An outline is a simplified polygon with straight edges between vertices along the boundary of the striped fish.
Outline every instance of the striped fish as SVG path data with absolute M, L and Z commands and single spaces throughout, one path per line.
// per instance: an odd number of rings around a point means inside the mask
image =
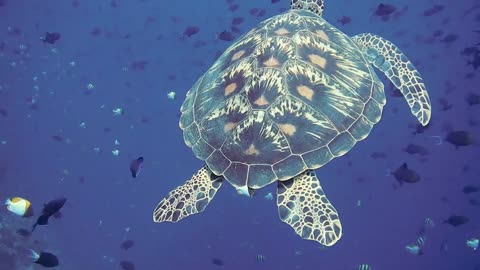
M 426 237 L 424 236 L 419 237 L 416 241 L 416 244 L 419 246 L 423 246 L 425 245 Z
M 361 264 L 358 266 L 358 270 L 372 270 L 371 266 L 367 264 Z
M 424 222 L 425 229 L 426 228 L 433 228 L 435 225 L 434 221 L 431 218 L 427 217 Z
M 264 255 L 258 254 L 260 255 L 256 255 L 256 261 L 260 263 L 266 262 L 265 261 L 266 259 Z

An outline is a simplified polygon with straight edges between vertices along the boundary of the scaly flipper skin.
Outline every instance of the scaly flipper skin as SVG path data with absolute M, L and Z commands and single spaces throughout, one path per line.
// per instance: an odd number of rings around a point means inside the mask
M 408 58 L 391 42 L 373 34 L 360 34 L 352 37 L 352 40 L 356 42 L 364 53 L 368 61 L 381 70 L 402 93 L 407 101 L 412 113 L 424 127 L 427 125 L 431 116 L 431 105 L 428 93 L 421 77 L 419 73 Z
M 342 232 L 342 227 L 336 210 L 326 197 L 313 170 L 308 170 L 288 181 L 279 181 L 277 189 L 277 204 L 280 219 L 293 227 L 296 233 L 305 239 L 316 241 L 325 246 L 332 246 L 341 238 Z
M 213 198 L 220 187 L 224 178 L 214 175 L 207 166 L 204 166 L 187 181 L 184 185 L 180 186 L 173 190 L 158 204 L 153 213 L 153 220 L 156 222 L 176 222 L 190 215 L 202 212 Z

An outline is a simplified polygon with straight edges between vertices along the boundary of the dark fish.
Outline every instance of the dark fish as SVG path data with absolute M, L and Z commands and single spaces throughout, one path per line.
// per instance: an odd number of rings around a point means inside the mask
M 431 121 L 425 126 L 424 126 L 421 124 L 416 124 L 414 128 L 415 128 L 415 131 L 412 133 L 416 135 L 417 134 L 421 134 L 425 132 L 431 125 L 432 121 Z
M 466 98 L 466 100 L 469 106 L 477 105 L 480 104 L 480 95 L 473 93 L 469 93 Z
M 129 169 L 130 167 L 130 171 L 133 178 L 136 178 L 139 174 L 140 173 L 142 168 L 143 168 L 143 163 L 144 159 L 143 157 L 139 157 L 139 158 L 132 160 Z
M 435 5 L 428 9 L 424 11 L 423 15 L 426 16 L 431 16 L 436 14 L 444 10 L 445 6 L 436 4 Z
M 480 206 L 480 200 L 472 198 L 472 199 L 469 200 L 469 203 L 472 205 L 476 206 Z
M 122 242 L 120 246 L 121 249 L 126 250 L 127 250 L 133 247 L 134 245 L 134 241 L 132 240 L 126 240 Z
M 231 32 L 239 34 L 240 32 L 241 34 L 241 30 L 237 27 L 235 26 L 231 26 Z
M 469 220 L 468 218 L 464 216 L 453 215 L 451 216 L 443 222 L 451 225 L 455 227 L 465 224 L 469 222 Z
M 54 254 L 46 252 L 42 252 L 39 254 L 32 250 L 31 249 L 32 255 L 31 257 L 35 260 L 34 263 L 41 265 L 45 267 L 54 267 L 59 265 L 59 261 L 57 257 Z
M 24 228 L 21 228 L 17 230 L 16 233 L 24 237 L 30 237 L 31 235 L 31 231 Z
M 442 36 L 444 33 L 444 31 L 442 30 L 435 30 L 433 33 L 433 37 L 437 38 L 438 37 Z
M 274 3 L 272 4 L 280 2 L 280 0 L 271 0 L 271 3 Z
M 351 17 L 346 16 L 342 16 L 341 18 L 337 20 L 337 22 L 342 24 L 342 26 L 348 24 L 352 22 L 352 21 Z
M 63 141 L 63 137 L 59 135 L 55 135 L 51 136 L 52 139 L 58 142 L 62 142 Z
M 191 37 L 193 35 L 197 34 L 200 30 L 200 28 L 196 26 L 190 26 L 186 28 L 183 33 L 184 36 Z
M 480 51 L 476 53 L 475 53 L 472 60 L 468 61 L 467 64 L 470 65 L 476 70 L 480 67 Z
M 6 6 L 6 0 L 0 0 L 0 7 L 2 7 Z
M 124 270 L 135 270 L 135 266 L 132 262 L 124 260 L 125 261 L 120 261 L 119 266 L 120 264 L 120 267 Z
M 260 9 L 257 15 L 257 17 L 261 17 L 265 16 L 266 12 L 266 9 Z
M 232 12 L 236 11 L 239 7 L 239 5 L 237 4 L 233 4 L 229 6 L 229 10 Z
M 406 163 L 403 163 L 400 167 L 395 170 L 392 174 L 400 184 L 404 183 L 415 183 L 419 181 L 421 179 L 417 172 L 413 170 L 409 169 Z
M 404 151 L 412 155 L 417 154 L 424 156 L 429 154 L 429 152 L 425 147 L 415 144 L 408 144 L 404 149 Z
M 45 37 L 41 40 L 45 43 L 54 44 L 60 39 L 61 35 L 60 33 L 54 32 L 46 32 L 45 35 Z
M 255 16 L 257 13 L 258 15 L 259 9 L 257 8 L 253 8 L 249 10 L 249 14 Z
M 458 35 L 454 34 L 449 34 L 443 38 L 442 41 L 443 42 L 448 43 L 452 43 L 458 39 L 459 38 Z
M 452 108 L 454 106 L 445 98 L 439 98 L 438 101 L 439 102 L 441 106 L 440 110 L 445 111 L 446 111 Z
M 144 71 L 146 67 L 149 63 L 148 61 L 144 60 L 135 60 L 137 61 L 133 61 L 130 66 L 131 66 L 131 69 L 137 71 Z
M 6 109 L 0 108 L 0 116 L 7 117 L 8 115 L 8 111 Z
M 219 266 L 223 266 L 224 265 L 224 261 L 218 258 L 212 258 L 212 264 Z
M 454 131 L 449 133 L 448 133 L 445 139 L 445 141 L 446 141 L 452 144 L 457 148 L 460 146 L 467 146 L 473 144 L 475 141 L 472 133 L 468 131 Z
M 226 31 L 224 31 L 220 33 L 217 36 L 218 39 L 225 41 L 231 41 L 235 39 L 235 37 L 233 33 Z
M 462 189 L 463 193 L 467 194 L 474 193 L 480 191 L 480 188 L 476 186 L 471 185 L 467 185 Z
M 44 204 L 44 209 L 43 207 L 42 213 L 38 218 L 35 224 L 33 225 L 32 232 L 34 231 L 37 225 L 47 225 L 48 223 L 49 218 L 57 213 L 64 205 L 67 199 L 65 198 L 60 198 L 51 201 L 46 204 Z
M 381 16 L 387 16 L 391 14 L 396 11 L 396 7 L 392 5 L 388 4 L 384 4 L 382 3 L 378 5 L 376 11 L 375 9 L 374 15 Z
M 370 154 L 371 158 L 376 159 L 383 159 L 387 157 L 387 155 L 385 153 L 381 152 L 372 152 L 371 156 Z
M 238 25 L 244 22 L 244 18 L 242 17 L 234 17 L 232 20 L 231 24 L 234 25 Z

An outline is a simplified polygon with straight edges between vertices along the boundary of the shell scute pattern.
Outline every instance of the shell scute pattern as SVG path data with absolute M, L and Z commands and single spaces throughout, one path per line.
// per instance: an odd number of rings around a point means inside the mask
M 294 10 L 268 19 L 234 43 L 199 80 L 189 92 L 182 108 L 181 126 L 184 130 L 185 143 L 193 148 L 195 155 L 204 160 L 215 174 L 222 175 L 236 187 L 260 188 L 276 180 L 286 180 L 307 169 L 317 168 L 348 152 L 357 141 L 366 137 L 374 124 L 379 120 L 385 100 L 383 87 L 361 53 L 349 38 L 321 18 L 310 12 Z
M 301 16 L 298 15 L 294 12 L 287 12 L 287 13 L 273 17 L 271 20 L 267 21 L 263 27 L 265 30 L 267 36 L 272 37 L 280 36 L 289 37 L 293 36 L 296 33 L 305 29 L 304 21 Z

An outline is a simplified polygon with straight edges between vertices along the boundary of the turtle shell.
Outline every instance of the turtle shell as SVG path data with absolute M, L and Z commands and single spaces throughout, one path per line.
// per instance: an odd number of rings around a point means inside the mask
M 188 92 L 181 109 L 180 126 L 183 130 L 185 143 L 190 147 L 198 158 L 205 160 L 210 169 L 217 175 L 222 175 L 235 187 L 258 189 L 276 180 L 287 180 L 307 169 L 315 169 L 346 153 L 360 140 L 366 138 L 375 123 L 379 122 L 385 101 L 383 85 L 354 42 L 348 37 L 315 13 L 303 10 L 291 10 L 261 23 L 230 46 Z

